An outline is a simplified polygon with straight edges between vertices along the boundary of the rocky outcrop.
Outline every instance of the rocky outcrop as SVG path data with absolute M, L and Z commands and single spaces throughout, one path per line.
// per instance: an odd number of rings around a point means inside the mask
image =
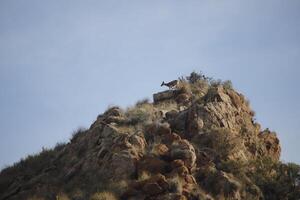
M 167 100 L 174 99 L 175 99 L 176 95 L 177 97 L 178 91 L 179 90 L 168 90 L 166 91 L 165 91 L 153 94 L 153 99 L 154 103 L 156 103 Z
M 275 132 L 272 132 L 267 129 L 259 133 L 258 137 L 262 140 L 263 145 L 261 149 L 260 154 L 267 155 L 265 154 L 270 155 L 270 157 L 276 160 L 279 160 L 280 156 L 281 148 L 279 143 L 279 139 L 277 137 Z
M 33 161 L 27 160 L 14 167 L 3 170 L 0 175 L 0 187 L 1 199 L 25 199 L 34 194 L 54 194 L 49 196 L 41 195 L 47 199 L 54 199 L 56 193 L 69 191 L 76 188 L 84 194 L 82 199 L 89 199 L 91 191 L 105 190 L 114 192 L 118 191 L 116 195 L 121 199 L 158 200 L 162 199 L 177 200 L 202 199 L 263 199 L 261 188 L 256 185 L 249 176 L 256 169 L 250 166 L 242 167 L 238 164 L 249 163 L 267 157 L 271 158 L 274 162 L 278 162 L 281 148 L 275 133 L 268 130 L 260 131 L 260 126 L 253 118 L 254 112 L 250 109 L 249 104 L 243 95 L 221 84 L 211 84 L 205 79 L 197 81 L 193 79 L 193 83 L 182 80 L 177 88 L 153 94 L 154 103 L 144 102 L 126 111 L 118 107 L 112 107 L 98 117 L 88 130 L 78 132 L 68 144 L 56 149 L 44 160 Z M 38 170 L 29 171 L 25 166 L 32 166 L 38 162 Z

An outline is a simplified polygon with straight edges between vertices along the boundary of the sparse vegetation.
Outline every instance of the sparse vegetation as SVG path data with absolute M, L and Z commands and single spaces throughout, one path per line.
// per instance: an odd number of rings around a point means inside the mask
M 129 108 L 126 112 L 125 115 L 128 120 L 127 119 L 128 123 L 126 124 L 131 125 L 135 125 L 139 123 L 143 123 L 146 122 L 151 119 L 151 114 L 152 106 L 147 104 L 141 104 L 138 106 L 133 108 Z
M 300 199 L 300 189 L 299 185 L 300 177 L 300 166 L 292 163 L 285 164 L 280 162 L 276 162 L 269 157 L 265 157 L 258 160 L 254 160 L 251 164 L 253 171 L 248 171 L 248 175 L 263 192 L 266 199 L 274 200 L 289 199 Z
M 71 139 L 71 142 L 73 142 L 77 140 L 77 139 L 81 137 L 85 134 L 86 130 L 85 128 L 78 128 L 77 130 L 73 132 Z
M 79 129 L 73 133 L 69 143 L 59 143 L 52 149 L 43 149 L 39 154 L 31 155 L 10 167 L 3 169 L 0 174 L 0 197 L 7 200 L 14 199 L 25 199 L 30 196 L 29 200 L 66 200 L 70 199 L 91 200 L 115 200 L 120 198 L 127 199 L 186 199 L 207 199 L 211 196 L 216 199 L 256 199 L 274 200 L 281 199 L 300 199 L 300 166 L 292 163 L 284 164 L 278 160 L 280 153 L 280 146 L 275 134 L 270 135 L 265 139 L 260 137 L 261 130 L 259 123 L 253 123 L 253 114 L 245 97 L 234 91 L 231 82 L 212 79 L 200 73 L 192 72 L 189 76 L 180 79 L 176 87 L 160 93 L 166 96 L 153 103 L 146 99 L 137 102 L 134 106 L 124 109 L 114 106 L 99 116 L 90 129 Z M 6 195 L 12 195 L 12 198 L 6 196 L 2 197 L 2 193 Z M 269 152 L 265 146 L 272 147 Z
M 238 149 L 239 143 L 238 138 L 231 138 L 230 136 L 231 134 L 229 129 L 223 128 L 213 128 L 209 130 L 208 130 L 202 135 L 201 135 L 193 142 L 196 142 L 199 148 L 209 148 L 218 154 L 221 158 L 226 159 L 230 154 L 234 152 L 234 149 Z
M 143 106 L 145 104 L 150 104 L 150 100 L 148 98 L 144 98 L 146 99 L 143 99 L 139 101 L 136 102 L 135 106 L 138 107 Z
M 169 188 L 170 192 L 175 193 L 181 194 L 182 192 L 182 180 L 179 180 L 181 179 L 177 176 L 173 178 L 169 181 Z
M 58 193 L 60 194 L 56 195 L 56 200 L 70 200 L 70 198 L 64 193 Z
M 141 181 L 143 181 L 149 179 L 151 176 L 151 174 L 146 171 L 143 171 L 143 173 L 142 171 L 138 177 L 138 180 Z
M 99 192 L 97 193 L 96 193 L 93 195 L 92 196 L 90 199 L 91 200 L 117 200 L 117 199 L 114 194 L 113 194 L 110 192 Z
M 229 80 L 227 80 L 222 83 L 222 84 L 225 89 L 230 90 L 228 89 L 233 89 L 233 86 L 231 81 Z

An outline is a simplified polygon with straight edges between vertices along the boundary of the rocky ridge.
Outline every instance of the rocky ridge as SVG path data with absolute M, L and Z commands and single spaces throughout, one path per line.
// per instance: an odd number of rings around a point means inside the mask
M 112 107 L 98 117 L 88 130 L 81 130 L 76 133 L 69 143 L 58 146 L 54 149 L 43 152 L 38 156 L 32 157 L 2 171 L 0 175 L 0 200 L 27 199 L 39 198 L 44 199 L 52 199 L 59 198 L 59 194 L 64 194 L 67 199 L 95 199 L 92 194 L 103 191 L 111 193 L 110 197 L 103 195 L 103 199 L 157 200 L 220 199 L 282 199 L 278 194 L 274 197 L 266 191 L 263 184 L 258 182 L 259 162 L 263 167 L 268 165 L 264 163 L 281 166 L 279 159 L 281 148 L 276 133 L 266 130 L 261 130 L 260 124 L 254 120 L 254 114 L 244 96 L 233 89 L 229 82 L 212 81 L 207 78 L 193 72 L 189 77 L 180 80 L 176 88 L 153 94 L 153 103 L 146 101 L 139 102 L 133 107 L 124 110 L 118 107 Z M 289 195 L 299 195 L 299 185 L 295 184 L 293 189 L 288 189 Z M 277 171 L 271 171 L 262 175 L 273 177 Z M 286 174 L 290 168 L 286 168 Z

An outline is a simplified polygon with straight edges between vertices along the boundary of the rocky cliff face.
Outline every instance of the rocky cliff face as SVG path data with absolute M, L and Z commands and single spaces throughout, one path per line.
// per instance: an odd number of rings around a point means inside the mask
M 254 112 L 250 109 L 249 104 L 243 95 L 236 92 L 228 82 L 223 83 L 210 80 L 203 76 L 196 76 L 192 73 L 187 79 L 181 79 L 175 88 L 154 94 L 154 102 L 150 103 L 146 101 L 138 102 L 136 106 L 125 110 L 118 107 L 112 107 L 98 117 L 88 130 L 79 130 L 73 137 L 69 143 L 58 146 L 51 150 L 45 150 L 38 155 L 32 156 L 2 171 L 0 175 L 0 189 L 1 199 L 96 199 L 142 199 L 172 200 L 199 199 L 281 199 L 295 199 L 299 197 L 299 186 L 297 182 L 299 177 L 299 169 L 297 165 L 290 166 L 279 162 L 281 148 L 275 133 L 268 130 L 261 130 L 260 126 L 254 119 Z M 284 180 L 289 187 L 280 193 L 271 192 L 282 186 Z M 271 185 L 273 180 L 280 185 Z M 293 172 L 294 177 L 289 176 Z

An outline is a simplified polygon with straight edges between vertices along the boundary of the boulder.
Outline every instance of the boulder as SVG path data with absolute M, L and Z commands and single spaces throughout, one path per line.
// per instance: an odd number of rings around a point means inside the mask
M 185 110 L 178 112 L 175 116 L 175 112 L 173 116 L 172 114 L 172 118 L 168 118 L 168 121 L 172 130 L 175 130 L 177 132 L 183 132 L 185 130 L 186 126 L 186 124 L 188 112 L 187 110 Z
M 153 99 L 154 103 L 157 103 L 161 101 L 172 99 L 174 99 L 178 93 L 178 91 L 176 90 L 167 90 L 165 91 L 153 94 Z
M 110 171 L 113 178 L 118 180 L 127 179 L 133 175 L 135 173 L 136 169 L 136 160 L 138 159 L 129 152 L 131 151 L 125 150 L 122 152 L 112 154 L 112 157 L 109 163 L 107 163 L 106 167 L 103 168 L 104 171 Z
M 145 180 L 132 182 L 129 186 L 127 190 L 122 196 L 126 196 L 126 198 L 139 196 L 141 194 L 143 194 L 149 198 L 157 197 L 157 196 L 166 192 L 168 191 L 169 185 L 165 176 L 161 174 L 157 174 Z
M 100 137 L 105 138 L 110 138 L 118 136 L 120 134 L 117 128 L 111 125 L 108 125 L 104 126 L 104 127 L 100 135 Z
M 168 157 L 169 155 L 169 148 L 164 144 L 156 144 L 155 146 L 154 144 L 153 150 L 153 154 L 159 157 Z
M 178 159 L 179 159 L 183 160 L 186 166 L 190 169 L 191 169 L 195 166 L 196 158 L 195 150 L 193 146 L 186 140 L 178 140 L 180 141 L 175 141 L 172 145 L 170 149 L 170 155 L 173 160 Z
M 165 135 L 164 134 L 161 138 L 162 143 L 169 145 L 171 145 L 173 142 L 181 140 L 181 138 L 178 134 L 174 133 L 170 133 L 172 134 Z
M 166 119 L 173 119 L 177 116 L 178 112 L 177 110 L 172 110 L 165 113 L 165 115 Z
M 184 166 L 184 161 L 179 159 L 175 159 L 177 160 L 173 160 L 171 163 L 171 167 L 174 169 Z
M 279 142 L 279 140 L 277 137 L 275 132 L 272 132 L 267 129 L 268 130 L 265 130 L 259 134 L 259 138 L 263 141 L 263 149 L 264 150 L 260 151 L 261 156 L 268 156 L 277 161 L 278 161 L 280 157 L 281 149 Z

